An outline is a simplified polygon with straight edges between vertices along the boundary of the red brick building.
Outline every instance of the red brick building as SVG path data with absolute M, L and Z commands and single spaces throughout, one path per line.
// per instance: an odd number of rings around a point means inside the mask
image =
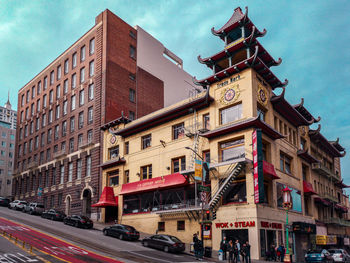
M 138 31 L 107 9 L 97 16 L 93 27 L 23 87 L 18 94 L 18 110 L 13 191 L 14 198 L 42 202 L 48 208 L 57 208 L 68 213 L 82 213 L 96 217 L 96 211 L 91 210 L 91 203 L 97 202 L 100 192 L 100 163 L 103 143 L 100 126 L 123 115 L 132 120 L 164 107 L 164 87 L 167 80 L 150 73 L 137 65 Z M 186 72 L 182 71 L 184 80 L 191 78 Z M 188 91 L 184 88 L 178 93 L 183 95 Z

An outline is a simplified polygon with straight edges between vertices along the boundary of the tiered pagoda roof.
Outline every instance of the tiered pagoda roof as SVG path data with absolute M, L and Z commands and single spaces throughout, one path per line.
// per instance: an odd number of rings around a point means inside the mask
M 339 142 L 338 138 L 336 142 L 329 141 L 320 133 L 321 127 L 320 123 L 317 129 L 315 130 L 309 130 L 309 135 L 310 139 L 324 150 L 334 157 L 343 157 L 347 154 L 346 153 L 345 149 L 337 142 Z
M 301 98 L 301 102 L 299 104 L 292 106 L 308 121 L 313 121 L 313 123 L 316 123 L 320 121 L 321 119 L 321 117 L 318 117 L 316 120 L 314 117 L 304 106 L 304 98 Z
M 282 87 L 287 85 L 289 81 L 282 82 L 271 72 L 270 67 L 279 65 L 282 61 L 280 58 L 276 61 L 255 38 L 264 36 L 267 30 L 259 31 L 248 17 L 248 11 L 247 7 L 245 15 L 240 8 L 236 8 L 232 16 L 226 24 L 218 30 L 212 29 L 212 33 L 222 39 L 225 39 L 227 45 L 225 49 L 209 57 L 202 59 L 199 55 L 198 58 L 199 62 L 207 65 L 208 67 L 213 69 L 213 75 L 201 80 L 194 79 L 194 83 L 201 86 L 206 87 L 211 84 L 229 76 L 240 72 L 248 68 L 254 68 L 269 85 L 274 89 L 278 87 Z M 223 63 L 224 65 L 219 65 L 219 63 L 232 58 L 233 54 L 244 51 L 246 49 L 246 55 L 240 55 L 247 57 L 244 59 L 238 59 L 239 61 L 234 57 L 236 61 Z M 239 30 L 242 26 L 244 32 L 241 36 L 238 34 L 231 35 L 229 34 L 235 30 Z M 249 36 L 245 37 L 245 33 L 249 34 Z M 228 43 L 228 37 L 231 42 Z

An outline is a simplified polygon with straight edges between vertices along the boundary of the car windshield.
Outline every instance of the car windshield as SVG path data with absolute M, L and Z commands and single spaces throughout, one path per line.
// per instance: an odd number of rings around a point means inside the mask
M 135 231 L 135 228 L 134 228 L 130 226 L 124 226 L 125 229 L 129 231 Z
M 27 204 L 27 202 L 26 201 L 22 201 L 19 203 L 23 204 Z
M 40 204 L 37 204 L 36 207 L 40 208 L 44 208 L 44 205 Z
M 328 251 L 333 254 L 336 253 L 342 253 L 342 250 L 338 249 L 332 249 Z
M 323 250 L 319 249 L 315 249 L 317 250 L 312 250 L 307 253 L 309 254 L 321 254 Z
M 170 240 L 172 240 L 174 242 L 178 243 L 182 243 L 177 237 L 173 236 L 169 236 Z

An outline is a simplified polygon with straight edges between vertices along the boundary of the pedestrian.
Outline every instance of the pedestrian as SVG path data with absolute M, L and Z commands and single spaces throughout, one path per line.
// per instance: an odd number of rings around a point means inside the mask
M 234 246 L 234 252 L 233 250 L 234 258 L 234 262 L 237 263 L 238 261 L 239 254 L 237 244 L 235 241 Z
M 246 245 L 244 242 L 241 249 L 242 263 L 246 262 L 245 261 L 246 249 Z
M 283 243 L 281 243 L 277 250 L 277 251 L 280 255 L 280 262 L 284 262 L 285 251 L 285 247 L 284 247 Z
M 231 239 L 228 244 L 227 251 L 228 249 L 228 261 L 229 263 L 233 263 L 234 255 L 234 245 Z
M 237 256 L 237 262 L 240 262 L 241 246 L 238 239 L 237 239 L 235 243 L 237 248 L 238 253 Z
M 228 243 L 226 239 L 226 236 L 224 236 L 222 241 L 220 243 L 220 248 L 223 252 L 223 260 L 226 260 L 227 258 Z
M 248 241 L 246 241 L 245 246 L 245 263 L 251 263 L 250 248 L 251 247 Z
M 193 235 L 193 240 L 194 248 L 194 252 L 196 260 L 199 260 L 199 248 L 198 237 L 196 233 L 194 234 Z
M 276 249 L 274 244 L 271 244 L 270 249 L 271 260 L 274 261 L 276 261 Z
M 199 239 L 198 240 L 198 260 L 201 261 L 203 260 L 203 254 L 204 250 L 203 241 Z

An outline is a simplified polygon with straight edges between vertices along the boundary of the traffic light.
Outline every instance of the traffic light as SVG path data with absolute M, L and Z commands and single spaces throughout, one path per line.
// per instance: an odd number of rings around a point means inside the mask
M 215 220 L 217 218 L 216 211 L 217 210 L 212 210 L 212 220 Z
M 205 212 L 206 216 L 206 218 L 205 216 L 206 220 L 210 220 L 210 210 L 206 210 Z

